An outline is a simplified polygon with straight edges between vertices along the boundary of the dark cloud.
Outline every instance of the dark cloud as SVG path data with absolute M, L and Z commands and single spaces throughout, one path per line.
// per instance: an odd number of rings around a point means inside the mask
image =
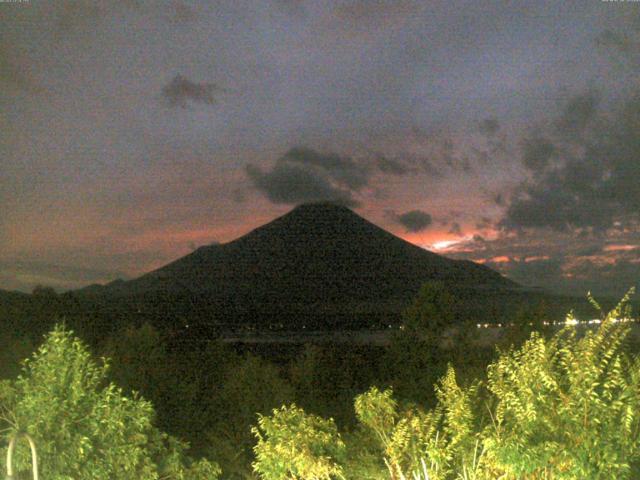
M 600 229 L 608 227 L 613 221 L 614 210 L 609 203 L 605 202 L 592 192 L 586 191 L 570 191 L 560 176 L 555 173 L 545 177 L 544 181 L 526 188 L 515 196 L 508 208 L 505 219 L 501 222 L 501 226 L 509 228 L 549 228 L 560 231 L 565 231 L 572 228 L 581 228 L 594 227 Z
M 404 164 L 398 160 L 381 155 L 376 158 L 376 164 L 379 170 L 383 173 L 401 176 L 406 174 L 410 171 L 409 167 Z
M 459 236 L 463 236 L 463 234 L 461 226 L 458 222 L 453 222 L 450 228 L 448 233 Z
M 554 155 L 556 154 L 556 148 L 548 139 L 541 137 L 533 137 L 525 140 L 523 146 L 522 160 L 525 166 L 530 170 L 535 172 L 539 172 L 545 169 Z
M 343 156 L 332 152 L 322 153 L 307 147 L 294 147 L 281 156 L 270 171 L 265 171 L 251 164 L 246 167 L 246 172 L 254 187 L 266 195 L 273 203 L 295 204 L 312 201 L 330 201 L 350 206 L 356 206 L 360 203 L 354 198 L 363 188 L 369 184 L 370 176 L 370 169 L 368 165 L 357 162 L 348 156 Z
M 419 163 L 425 173 L 431 177 L 438 178 L 443 176 L 442 172 L 435 166 L 433 161 L 426 157 L 421 157 Z
M 453 140 L 449 138 L 444 138 L 440 144 L 440 148 L 436 155 L 444 165 L 452 172 L 460 172 L 469 173 L 473 170 L 468 156 L 459 153 Z
M 285 154 L 280 160 L 282 162 L 289 162 L 293 164 L 299 164 L 317 168 L 325 172 L 328 177 L 350 189 L 357 191 L 367 185 L 369 180 L 369 170 L 367 166 L 356 163 L 351 157 L 338 155 L 334 153 L 321 153 L 309 148 L 303 147 L 294 147 Z
M 583 129 L 579 143 L 573 143 L 574 148 L 557 149 L 538 141 L 530 149 L 525 148 L 525 163 L 536 169 L 546 167 L 554 156 L 551 166 L 533 180 L 523 182 L 513 196 L 501 225 L 507 228 L 533 228 L 548 227 L 558 231 L 572 229 L 589 229 L 604 230 L 615 225 L 631 225 L 640 220 L 640 182 L 636 181 L 639 173 L 640 145 L 640 98 L 634 98 L 612 115 L 599 115 L 596 128 L 586 128 L 596 115 L 593 95 L 589 93 L 572 100 L 568 108 L 563 112 L 560 123 L 566 122 L 568 117 L 575 118 L 577 129 Z
M 617 296 L 621 296 L 627 289 L 633 286 L 637 286 L 640 278 L 640 266 L 637 262 L 629 261 L 633 258 L 622 256 L 611 261 L 602 262 L 598 257 L 592 259 L 588 258 L 578 262 L 572 269 L 572 273 L 578 282 L 586 287 L 585 289 L 602 288 L 602 284 L 606 282 L 610 282 L 614 285 L 614 291 Z M 633 256 L 637 261 L 637 253 Z
M 485 238 L 482 236 L 478 234 L 474 234 L 471 241 L 479 243 L 483 243 L 485 242 Z
M 636 54 L 640 48 L 640 35 L 638 35 L 639 30 L 633 33 L 636 34 L 607 29 L 600 34 L 596 39 L 596 44 L 599 46 L 604 47 L 610 50 L 616 50 L 626 55 Z M 640 14 L 635 18 L 640 19 Z
M 522 285 L 540 287 L 548 287 L 550 281 L 556 283 L 562 274 L 562 267 L 565 261 L 564 257 L 538 258 L 531 257 L 515 258 L 508 257 L 502 261 L 488 261 L 484 264 L 496 270 Z
M 500 127 L 499 121 L 495 118 L 487 118 L 480 122 L 479 127 L 479 131 L 483 134 L 487 136 L 493 136 L 499 131 Z
M 481 144 L 476 146 L 473 142 L 479 140 L 470 136 L 463 141 L 453 139 L 450 132 L 436 130 L 431 133 L 426 133 L 414 127 L 409 133 L 401 132 L 394 140 L 387 139 L 387 143 L 374 150 L 366 149 L 371 156 L 370 164 L 372 168 L 384 174 L 396 175 L 425 174 L 435 179 L 442 179 L 462 173 L 467 174 L 473 173 L 477 165 L 486 166 L 489 162 L 493 163 L 499 157 L 504 157 L 506 152 L 503 136 L 497 135 L 481 139 Z M 393 138 L 393 133 L 388 136 Z
M 162 88 L 162 94 L 165 98 L 170 106 L 186 108 L 188 102 L 199 103 L 208 105 L 212 105 L 216 103 L 216 99 L 215 94 L 223 92 L 223 89 L 213 83 L 196 83 L 191 81 L 182 75 L 178 74 L 173 78 L 171 82 Z
M 414 210 L 401 214 L 394 214 L 394 220 L 398 223 L 403 225 L 408 232 L 419 232 L 429 227 L 432 223 L 432 219 L 431 215 L 421 210 Z
M 570 137 L 575 137 L 580 135 L 584 131 L 595 116 L 600 99 L 596 92 L 592 91 L 575 96 L 568 101 L 563 112 L 557 122 L 557 127 L 559 131 Z
M 573 253 L 573 255 L 580 256 L 591 256 L 601 254 L 603 250 L 601 243 L 597 245 L 588 245 L 584 247 L 580 247 L 576 249 Z
M 475 223 L 476 228 L 480 230 L 484 230 L 493 226 L 493 222 L 492 221 L 489 217 L 481 216 L 480 221 Z
M 355 206 L 359 203 L 354 199 L 350 191 L 334 186 L 327 177 L 313 170 L 306 169 L 302 166 L 278 162 L 271 171 L 264 172 L 258 167 L 251 165 L 246 166 L 247 175 L 257 189 L 266 195 L 269 200 L 277 204 L 295 204 L 314 201 L 330 201 L 348 206 Z

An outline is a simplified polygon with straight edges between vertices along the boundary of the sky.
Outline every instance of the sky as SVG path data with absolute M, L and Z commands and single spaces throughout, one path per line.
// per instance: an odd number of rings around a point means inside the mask
M 559 293 L 621 295 L 640 280 L 640 1 L 548 1 L 276 0 L 215 2 L 119 0 L 96 2 L 87 0 L 19 1 L 0 0 L 0 289 L 30 291 L 35 285 L 49 285 L 60 291 L 140 275 L 180 257 L 202 245 L 229 242 L 306 201 L 331 200 L 351 207 L 360 215 L 412 243 L 444 255 L 478 261 L 525 285 L 540 286 Z

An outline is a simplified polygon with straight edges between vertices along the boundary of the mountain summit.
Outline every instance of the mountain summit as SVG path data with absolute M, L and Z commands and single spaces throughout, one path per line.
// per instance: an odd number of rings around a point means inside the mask
M 346 207 L 328 203 L 312 203 L 303 205 L 231 242 L 202 247 L 188 255 L 141 277 L 103 290 L 121 295 L 144 295 L 153 293 L 171 296 L 187 295 L 202 309 L 204 304 L 217 317 L 233 323 L 250 319 L 260 324 L 268 317 L 268 322 L 289 323 L 313 323 L 312 316 L 324 324 L 330 316 L 330 323 L 341 322 L 357 313 L 372 318 L 397 314 L 416 293 L 424 281 L 439 280 L 460 287 L 508 289 L 517 285 L 489 268 L 467 261 L 452 260 L 416 246 L 397 237 L 364 219 Z

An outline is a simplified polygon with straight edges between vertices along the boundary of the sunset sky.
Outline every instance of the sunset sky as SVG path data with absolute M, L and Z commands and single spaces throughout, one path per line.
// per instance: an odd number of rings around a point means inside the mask
M 483 262 L 517 281 L 559 292 L 621 294 L 640 279 L 640 1 L 538 1 L 282 0 L 211 2 L 119 0 L 33 1 L 0 2 L 0 288 L 29 291 L 39 283 L 62 290 L 139 275 L 186 254 L 201 245 L 229 241 L 307 201 L 332 200 L 351 206 L 358 214 L 409 241 L 442 254 Z

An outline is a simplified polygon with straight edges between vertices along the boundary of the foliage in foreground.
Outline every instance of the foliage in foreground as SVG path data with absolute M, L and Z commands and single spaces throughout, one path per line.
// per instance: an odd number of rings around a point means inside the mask
M 308 414 L 294 404 L 275 409 L 271 417 L 259 416 L 258 427 L 253 430 L 259 441 L 254 449 L 256 458 L 254 469 L 265 478 L 329 480 L 333 478 L 344 478 L 341 463 L 344 463 L 345 446 L 332 419 L 326 420 L 314 415 Z
M 625 344 L 629 331 L 629 325 L 613 322 L 617 318 L 627 317 L 630 293 L 608 314 L 599 328 L 578 336 L 574 327 L 567 327 L 547 340 L 535 332 L 521 347 L 503 352 L 488 368 L 486 381 L 462 388 L 451 366 L 436 387 L 437 407 L 427 412 L 413 406 L 399 406 L 390 390 L 372 389 L 356 398 L 355 406 L 360 428 L 346 439 L 348 458 L 334 445 L 342 445 L 342 439 L 328 421 L 308 416 L 298 408 L 275 410 L 270 418 L 262 417 L 255 432 L 258 438 L 254 468 L 265 480 L 354 478 L 363 479 L 393 479 L 467 480 L 618 479 L 640 478 L 640 357 L 628 355 Z M 313 467 L 317 465 L 325 466 L 321 474 Z
M 204 460 L 193 462 L 184 455 L 187 445 L 161 432 L 153 425 L 154 413 L 152 405 L 140 397 L 127 398 L 115 385 L 106 383 L 107 363 L 98 366 L 83 343 L 61 327 L 56 327 L 33 356 L 24 362 L 21 375 L 14 381 L 5 381 L 0 384 L 0 404 L 4 434 L 7 439 L 19 431 L 27 432 L 36 441 L 42 478 L 58 480 L 107 479 L 172 479 L 177 480 L 218 478 L 218 467 Z M 30 455 L 25 445 L 20 444 L 16 451 L 15 466 L 18 472 L 30 470 Z M 0 468 L 6 468 L 2 457 Z

